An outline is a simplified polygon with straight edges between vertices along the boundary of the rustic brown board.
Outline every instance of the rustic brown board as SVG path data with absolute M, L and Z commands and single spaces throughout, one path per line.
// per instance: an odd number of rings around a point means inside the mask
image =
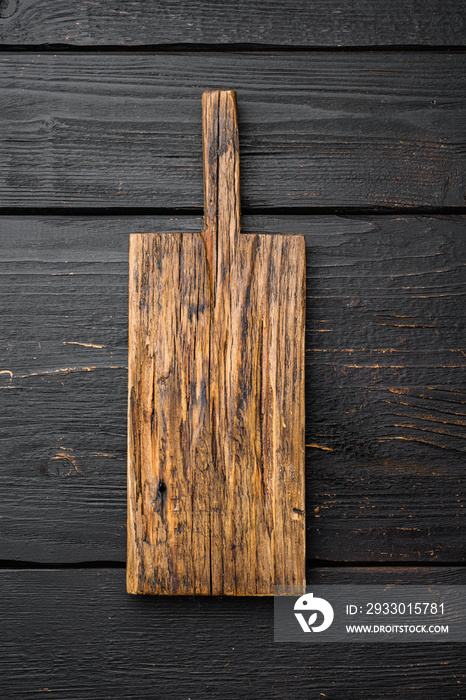
M 205 228 L 201 234 L 133 234 L 130 245 L 128 464 L 128 589 L 130 593 L 272 595 L 276 584 L 302 585 L 305 581 L 304 454 L 304 365 L 305 241 L 303 236 L 240 234 L 239 156 L 235 93 L 231 91 L 206 91 L 203 100 L 205 196 Z

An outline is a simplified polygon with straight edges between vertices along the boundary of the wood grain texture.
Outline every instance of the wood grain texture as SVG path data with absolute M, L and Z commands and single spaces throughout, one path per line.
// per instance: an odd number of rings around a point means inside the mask
M 465 217 L 363 216 L 354 217 L 314 216 L 249 217 L 243 217 L 243 231 L 305 234 L 307 257 L 306 385 L 306 475 L 307 549 L 311 558 L 331 561 L 452 562 L 464 559 L 464 386 L 464 345 L 461 303 L 464 293 Z M 3 346 L 1 356 L 0 394 L 3 408 L 1 451 L 2 502 L 0 558 L 43 562 L 124 561 L 126 557 L 126 414 L 128 231 L 201 231 L 201 217 L 71 217 L 45 216 L 3 217 L 0 221 L 0 291 Z
M 465 204 L 464 109 L 466 90 L 466 55 L 446 52 L 297 52 L 285 53 L 255 52 L 239 53 L 210 52 L 162 54 L 140 53 L 2 53 L 0 81 L 2 96 L 0 154 L 0 200 L 3 206 L 40 207 L 203 207 L 202 148 L 199 130 L 201 88 L 239 86 L 239 109 L 243 207 L 386 207 L 457 206 Z
M 240 234 L 239 156 L 235 93 L 217 90 L 203 93 L 205 188 L 205 224 L 202 234 L 132 234 L 130 243 L 128 470 L 128 593 L 227 595 L 273 595 L 275 585 L 300 585 L 305 583 L 304 420 L 305 241 L 303 236 Z
M 3 642 L 0 689 L 4 698 L 22 700 L 26 697 L 58 697 L 62 700 L 118 700 L 130 697 L 139 700 L 151 700 L 155 697 L 203 699 L 207 697 L 229 700 L 277 697 L 289 700 L 320 697 L 368 700 L 386 698 L 429 700 L 461 698 L 464 684 L 464 644 L 313 644 L 278 644 L 273 641 L 273 600 L 239 597 L 210 598 L 129 596 L 125 593 L 125 570 L 97 569 L 0 571 L 0 608 Z M 464 568 L 415 568 L 353 569 L 343 568 L 309 570 L 309 583 L 344 583 L 465 584 Z
M 130 5 L 121 1 L 100 0 L 79 3 L 63 0 L 59 5 L 51 0 L 4 0 L 0 10 L 0 41 L 5 44 L 60 44 L 76 46 L 183 44 L 234 44 L 271 45 L 284 47 L 327 46 L 439 46 L 464 44 L 466 40 L 464 16 L 466 10 L 463 0 L 412 0 L 384 3 L 361 0 L 357 3 L 346 0 L 313 0 L 312 4 L 304 0 L 261 0 L 252 4 L 244 0 L 233 3 L 196 0 L 175 3 L 165 0 L 155 3 L 133 0 Z
M 245 218 L 247 233 L 305 233 L 307 250 L 306 427 L 307 582 L 464 583 L 465 568 L 389 568 L 386 562 L 454 562 L 464 559 L 464 324 L 461 303 L 464 293 L 464 219 L 405 216 L 409 207 L 464 205 L 464 57 L 457 51 L 465 39 L 464 0 L 357 1 L 339 0 L 271 0 L 267 2 L 142 1 L 0 0 L 1 88 L 0 205 L 8 207 L 56 207 L 54 215 L 0 217 L 0 396 L 2 401 L 0 558 L 59 564 L 59 570 L 1 571 L 2 661 L 0 697 L 15 698 L 50 695 L 71 700 L 181 698 L 347 698 L 454 699 L 464 695 L 464 651 L 457 645 L 352 645 L 330 645 L 312 649 L 272 643 L 271 600 L 242 598 L 130 597 L 125 592 L 127 289 L 128 231 L 200 231 L 202 194 L 199 98 L 203 87 L 238 87 L 240 99 L 243 207 L 279 208 L 286 216 Z M 291 216 L 295 207 L 346 207 L 359 217 Z M 61 569 L 68 562 L 94 562 L 121 561 L 121 570 Z M 314 569 L 317 560 L 385 563 L 378 567 Z M 61 207 L 101 207 L 103 216 L 59 216 Z M 117 216 L 126 207 L 158 208 L 165 217 Z M 404 209 L 402 217 L 362 216 L 362 207 Z M 362 52 L 363 47 L 398 47 L 396 51 Z M 192 215 L 168 218 L 177 206 Z

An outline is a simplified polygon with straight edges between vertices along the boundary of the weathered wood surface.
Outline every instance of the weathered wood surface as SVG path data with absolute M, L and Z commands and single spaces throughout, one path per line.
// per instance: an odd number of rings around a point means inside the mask
M 126 594 L 124 570 L 98 569 L 7 571 L 0 572 L 0 609 L 2 620 L 2 670 L 0 685 L 1 697 L 22 700 L 26 697 L 58 697 L 62 700 L 101 700 L 174 698 L 237 700 L 275 697 L 288 699 L 311 698 L 354 699 L 399 698 L 403 700 L 429 700 L 463 698 L 464 674 L 464 644 L 314 644 L 279 644 L 273 642 L 273 601 L 267 598 L 246 598 L 133 597 Z M 465 584 L 464 569 L 336 569 L 310 571 L 310 583 L 364 583 Z
M 203 94 L 205 218 L 203 233 L 132 234 L 130 244 L 128 438 L 128 549 L 127 582 L 129 593 L 228 595 L 273 595 L 275 585 L 305 585 L 304 406 L 305 246 L 304 236 L 245 234 L 240 233 L 239 150 L 235 92 L 214 90 Z
M 461 392 L 464 361 L 462 298 L 465 236 L 463 217 L 365 216 L 286 216 L 278 217 L 243 217 L 243 231 L 305 234 L 307 250 L 306 423 L 307 550 L 312 558 L 330 561 L 458 561 L 464 558 L 464 398 Z M 3 412 L 1 450 L 2 502 L 0 558 L 42 562 L 125 561 L 126 404 L 128 235 L 130 231 L 201 231 L 201 217 L 29 217 L 2 217 L 0 243 L 3 338 L 1 389 Z
M 2 206 L 41 207 L 201 207 L 203 203 L 200 96 L 203 88 L 238 86 L 243 207 L 381 207 L 464 206 L 465 146 L 466 55 L 458 53 L 434 52 L 297 52 L 252 52 L 162 53 L 3 53 L 1 58 L 0 87 L 2 94 L 0 154 L 0 201 Z
M 412 0 L 384 3 L 362 0 L 356 3 L 349 0 L 313 0 L 312 4 L 304 0 L 260 0 L 253 3 L 243 0 L 236 2 L 208 2 L 201 0 L 174 3 L 167 0 L 150 3 L 143 0 L 134 0 L 129 4 L 112 0 L 97 0 L 79 3 L 63 0 L 59 3 L 49 0 L 4 0 L 0 8 L 0 42 L 8 44 L 60 44 L 76 46 L 182 44 L 227 44 L 272 45 L 284 47 L 307 46 L 427 46 L 459 45 L 466 43 L 465 16 L 466 8 L 463 0 Z

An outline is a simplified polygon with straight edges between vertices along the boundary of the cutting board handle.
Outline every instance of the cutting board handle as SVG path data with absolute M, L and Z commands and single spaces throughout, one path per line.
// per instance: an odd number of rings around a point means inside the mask
M 240 230 L 239 146 L 237 118 L 236 92 L 232 90 L 208 90 L 203 93 L 202 104 L 203 120 L 204 190 L 204 230 L 202 234 L 205 243 L 211 278 L 224 279 L 235 253 L 236 243 Z

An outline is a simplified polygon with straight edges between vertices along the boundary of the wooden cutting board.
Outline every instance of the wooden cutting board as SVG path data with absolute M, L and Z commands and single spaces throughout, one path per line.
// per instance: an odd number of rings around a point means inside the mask
M 130 242 L 129 328 L 128 538 L 127 589 L 132 594 L 273 595 L 275 585 L 304 585 L 305 579 L 304 444 L 305 237 L 240 233 L 239 154 L 235 92 L 214 90 L 203 94 L 205 225 L 202 233 L 132 234 Z

